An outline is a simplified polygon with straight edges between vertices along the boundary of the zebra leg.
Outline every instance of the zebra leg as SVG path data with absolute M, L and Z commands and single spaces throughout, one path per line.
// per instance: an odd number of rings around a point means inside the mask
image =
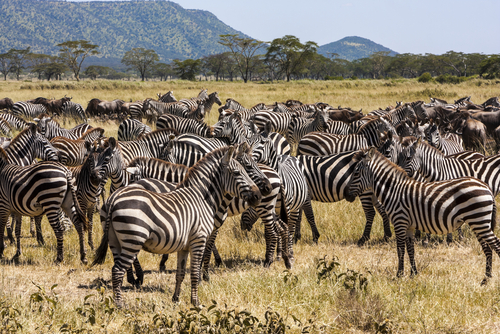
M 301 230 L 302 212 L 302 207 L 299 211 L 299 215 L 298 220 L 295 225 L 294 242 L 295 243 L 297 243 L 301 238 Z
M 220 267 L 222 264 L 222 260 L 217 248 L 215 244 L 214 244 L 212 248 L 212 252 L 214 256 L 214 260 L 217 267 Z
M 203 279 L 204 281 L 208 281 L 210 280 L 209 273 L 209 263 L 211 258 L 212 250 L 215 244 L 215 240 L 218 234 L 219 228 L 214 228 L 214 229 L 208 239 L 204 250 L 202 262 L 202 267 Z
M 301 209 L 297 210 L 291 210 L 289 216 L 288 228 L 289 234 L 289 241 L 288 245 L 289 249 L 288 250 L 290 258 L 292 259 L 294 258 L 293 247 L 293 237 L 295 233 L 295 225 L 299 218 L 300 210 Z
M 43 216 L 38 216 L 34 218 L 36 219 L 35 220 L 36 238 L 39 246 L 41 246 L 45 245 L 45 243 L 42 232 L 41 224 Z
M 486 263 L 485 278 L 482 280 L 481 285 L 486 285 L 489 280 L 492 276 L 492 250 L 488 243 L 486 241 L 482 240 L 481 242 L 480 240 L 480 244 L 486 257 Z
M 251 231 L 254 225 L 258 218 L 258 215 L 254 208 L 251 207 L 246 210 L 243 213 L 241 217 L 240 224 L 242 230 Z
M 123 282 L 123 278 L 127 269 L 121 268 L 123 267 L 118 264 L 121 262 L 115 260 L 115 264 L 112 268 L 112 279 L 113 291 L 115 298 L 115 302 L 118 307 L 122 307 L 123 305 L 122 294 L 121 287 Z
M 190 275 L 191 283 L 191 303 L 195 306 L 199 306 L 198 291 L 198 287 L 200 280 L 200 276 L 203 254 L 206 248 L 206 242 L 205 245 L 201 245 L 197 244 L 196 247 L 191 247 L 190 253 L 191 259 L 190 271 L 191 271 Z
M 30 217 L 30 233 L 32 237 L 35 237 L 36 236 L 36 232 L 35 221 L 34 217 Z
M 165 263 L 167 262 L 169 255 L 170 254 L 163 254 L 160 262 L 159 269 L 160 272 L 166 272 L 166 268 Z
M 413 231 L 408 230 L 406 240 L 406 247 L 409 257 L 411 269 L 411 276 L 418 274 L 415 261 L 414 244 L 414 236 Z
M 282 220 L 277 217 L 275 217 L 276 226 L 278 230 L 279 237 L 278 240 L 279 245 L 278 248 L 278 253 L 282 253 L 284 262 L 287 269 L 292 269 L 293 264 L 293 260 L 290 256 L 289 254 L 289 250 L 286 246 L 287 245 L 286 241 L 288 237 L 288 227 Z M 282 245 L 286 245 L 285 246 L 283 249 Z
M 181 286 L 185 276 L 185 272 L 186 264 L 189 253 L 189 252 L 185 250 L 182 250 L 177 252 L 177 261 L 176 282 L 174 294 L 172 298 L 172 301 L 176 303 L 179 301 L 179 298 Z M 191 276 L 193 276 L 193 272 L 191 272 Z
M 15 239 L 13 235 L 13 227 L 12 227 L 14 223 L 15 219 L 13 215 L 11 215 L 11 219 L 9 220 L 8 221 L 6 226 L 7 232 L 7 236 L 10 243 L 13 244 L 15 243 Z
M 9 218 L 9 213 L 7 212 L 2 213 L 4 214 L 0 214 L 0 258 L 3 258 L 3 254 L 5 246 L 4 241 L 5 228 L 8 222 Z
M 376 209 L 382 217 L 383 221 L 384 231 L 384 240 L 387 241 L 392 237 L 392 233 L 390 227 L 390 222 L 384 208 L 375 196 L 370 192 L 364 193 L 359 196 L 365 215 L 366 219 L 365 229 L 362 236 L 358 242 L 358 246 L 363 246 L 370 238 L 371 230 L 376 212 L 375 209 Z
M 308 198 L 302 207 L 303 210 L 307 220 L 311 228 L 313 240 L 313 242 L 317 243 L 320 236 L 320 234 L 317 228 L 315 221 L 314 212 L 312 208 L 310 197 L 309 195 Z
M 401 226 L 400 230 L 396 232 L 397 251 L 398 259 L 398 266 L 397 277 L 402 277 L 404 274 L 404 259 L 406 244 L 406 231 L 402 230 L 401 231 Z M 395 227 L 397 226 L 395 222 Z
M 143 284 L 144 276 L 144 272 L 137 257 L 136 257 L 133 263 L 134 268 L 137 276 L 137 279 L 134 284 L 136 288 L 138 288 Z
M 17 262 L 22 254 L 21 249 L 21 232 L 22 220 L 22 216 L 18 215 L 14 215 L 15 221 L 15 225 L 16 245 L 16 252 L 12 259 L 12 261 Z
M 135 287 L 136 285 L 136 281 L 133 270 L 132 266 L 131 265 L 128 269 L 127 267 L 126 274 L 127 282 L 129 283 Z
M 63 239 L 64 229 L 60 222 L 58 212 L 54 212 L 53 210 L 46 213 L 49 223 L 53 229 L 55 234 L 57 246 L 56 245 L 57 250 L 57 254 L 55 262 L 57 264 L 63 261 L 64 256 L 63 249 Z M 40 217 L 35 217 L 41 221 L 42 217 L 43 216 L 38 216 Z

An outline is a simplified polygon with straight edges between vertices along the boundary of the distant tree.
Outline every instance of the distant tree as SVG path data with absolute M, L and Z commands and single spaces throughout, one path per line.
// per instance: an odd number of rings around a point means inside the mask
M 161 77 L 160 78 L 161 81 L 165 80 L 166 81 L 168 77 L 172 76 L 175 73 L 171 64 L 162 63 L 158 63 L 156 64 L 155 64 L 152 70 L 152 74 L 157 77 Z
M 421 72 L 421 67 L 422 57 L 423 56 L 409 53 L 403 54 L 398 54 L 392 57 L 387 67 L 387 72 L 390 74 L 396 74 L 403 77 L 408 78 L 416 78 Z
M 481 76 L 485 76 L 487 78 L 491 78 L 500 77 L 500 55 L 490 55 L 490 56 L 483 60 L 480 64 L 479 69 L 479 73 Z
M 232 56 L 235 62 L 243 80 L 246 83 L 253 68 L 257 65 L 254 57 L 259 49 L 266 47 L 266 43 L 255 39 L 239 37 L 237 34 L 227 34 L 223 35 L 220 35 L 220 39 L 219 43 L 229 48 Z
M 196 76 L 200 71 L 201 63 L 201 59 L 193 60 L 195 59 L 187 59 L 183 61 L 176 59 L 175 58 L 173 68 L 174 70 L 181 79 L 188 80 L 192 80 L 192 81 L 196 80 Z
M 309 41 L 304 44 L 303 45 L 297 37 L 291 35 L 287 35 L 281 38 L 274 39 L 269 47 L 265 56 L 267 62 L 272 61 L 276 62 L 280 68 L 280 72 L 286 77 L 287 81 L 290 81 L 291 76 L 300 74 L 302 70 L 304 70 L 308 61 L 312 59 L 313 55 L 317 52 L 318 45 L 314 42 Z
M 11 55 L 7 53 L 2 53 L 4 54 L 0 54 L 0 71 L 4 77 L 4 80 L 6 80 L 8 75 L 12 70 L 11 59 Z
M 219 81 L 219 78 L 221 78 L 224 72 L 224 66 L 227 62 L 231 61 L 230 59 L 231 55 L 229 53 L 225 52 L 226 53 L 214 54 L 216 55 L 205 56 L 202 60 L 202 66 L 206 68 L 211 72 L 212 72 L 215 77 L 216 81 Z
M 18 80 L 19 80 L 21 72 L 28 67 L 28 61 L 30 53 L 30 47 L 29 47 L 25 49 L 11 49 L 6 53 L 9 55 L 10 59 L 11 73 L 15 73 L 17 81 Z
M 114 69 L 104 66 L 92 65 L 87 67 L 83 73 L 87 76 L 91 78 L 91 79 L 96 81 L 97 77 L 101 77 L 106 76 L 115 71 Z
M 62 62 L 66 64 L 73 72 L 76 80 L 79 81 L 79 74 L 81 70 L 82 64 L 86 57 L 99 54 L 99 51 L 97 51 L 98 45 L 91 44 L 89 41 L 83 40 L 78 40 L 74 41 L 67 41 L 56 45 L 60 48 L 59 52 L 59 56 Z
M 59 62 L 57 57 L 53 57 L 51 62 L 43 63 L 38 64 L 32 68 L 31 72 L 38 74 L 39 78 L 45 77 L 49 82 L 54 76 L 56 79 L 60 79 L 62 74 L 70 69 L 66 64 Z
M 130 68 L 138 71 L 141 77 L 141 80 L 144 81 L 147 73 L 154 67 L 155 63 L 159 61 L 159 57 L 157 53 L 152 49 L 138 48 L 134 48 L 131 50 L 127 51 L 121 61 L 124 64 Z
M 371 54 L 369 57 L 371 65 L 371 71 L 374 79 L 382 77 L 384 75 L 387 65 L 388 65 L 391 58 L 389 55 L 390 51 L 381 51 Z

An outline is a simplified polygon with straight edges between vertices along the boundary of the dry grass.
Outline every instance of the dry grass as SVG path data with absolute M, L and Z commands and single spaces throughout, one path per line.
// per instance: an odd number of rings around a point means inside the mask
M 296 264 L 288 273 L 282 263 L 274 263 L 268 270 L 261 266 L 265 248 L 262 227 L 258 225 L 250 232 L 241 232 L 238 218 L 228 218 L 216 243 L 224 260 L 224 266 L 213 270 L 210 283 L 200 284 L 200 301 L 207 306 L 215 299 L 220 310 L 246 310 L 265 323 L 265 312 L 271 309 L 279 313 L 292 332 L 298 332 L 310 320 L 312 332 L 371 332 L 387 330 L 397 333 L 488 333 L 500 331 L 500 280 L 498 274 L 498 257 L 494 261 L 494 278 L 484 287 L 479 284 L 484 274 L 485 260 L 478 242 L 468 232 L 465 241 L 449 246 L 441 242 L 427 248 L 416 245 L 416 256 L 419 276 L 396 279 L 396 248 L 394 240 L 387 244 L 379 242 L 383 235 L 380 217 L 376 218 L 371 242 L 361 249 L 355 245 L 361 235 L 365 219 L 359 202 L 330 204 L 312 203 L 321 235 L 319 244 L 313 244 L 311 234 L 304 219 L 303 238 L 295 247 Z M 105 265 L 90 268 L 79 263 L 77 233 L 71 230 L 65 238 L 65 262 L 55 267 L 55 239 L 46 220 L 43 224 L 47 245 L 40 248 L 30 236 L 26 219 L 22 242 L 23 255 L 18 265 L 4 260 L 0 274 L 0 327 L 6 328 L 9 314 L 21 324 L 25 332 L 58 332 L 65 323 L 67 328 L 112 333 L 138 331 L 153 331 L 153 317 L 159 314 L 181 319 L 179 312 L 190 308 L 189 275 L 183 284 L 180 304 L 172 304 L 176 262 L 174 255 L 167 264 L 167 273 L 158 273 L 159 256 L 142 252 L 138 257 L 147 271 L 143 288 L 135 291 L 128 283 L 124 283 L 124 298 L 128 308 L 114 311 L 110 317 L 97 289 L 105 286 L 104 296 L 110 296 L 112 258 L 109 254 Z M 0 95 L 11 97 L 15 101 L 41 96 L 52 97 L 73 96 L 73 100 L 84 105 L 93 97 L 104 99 L 122 98 L 128 100 L 155 96 L 158 91 L 173 90 L 177 99 L 195 96 L 202 87 L 218 91 L 222 99 L 232 97 L 248 107 L 262 101 L 269 103 L 293 98 L 309 102 L 321 101 L 367 111 L 392 104 L 397 100 L 409 101 L 420 99 L 428 101 L 429 94 L 451 100 L 471 94 L 473 101 L 481 103 L 488 98 L 499 94 L 499 84 L 494 82 L 469 82 L 454 86 L 421 84 L 411 81 L 300 82 L 269 84 L 166 82 L 128 83 L 97 82 L 57 82 L 54 90 L 39 89 L 39 83 L 0 82 Z M 326 256 L 328 261 L 336 257 L 339 264 L 335 273 L 357 272 L 367 277 L 366 290 L 345 288 L 342 279 L 318 279 L 316 264 Z M 49 301 L 31 302 L 29 297 L 54 296 L 50 291 L 53 284 L 58 300 L 52 314 Z M 104 124 L 108 135 L 116 135 L 117 124 Z M 97 313 L 95 325 L 84 321 L 89 319 L 90 307 Z M 103 233 L 100 224 L 95 224 L 95 243 Z M 8 245 L 4 258 L 12 258 L 15 247 Z M 46 289 L 46 295 L 41 294 L 33 282 Z M 96 295 L 87 300 L 88 305 L 84 306 L 84 297 L 90 294 Z M 213 123 L 217 117 L 215 112 L 210 115 L 209 123 Z M 302 326 L 295 322 L 292 315 L 302 321 Z

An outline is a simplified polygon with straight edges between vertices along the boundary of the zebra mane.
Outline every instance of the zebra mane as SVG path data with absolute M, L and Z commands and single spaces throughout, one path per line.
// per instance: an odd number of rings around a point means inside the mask
M 360 127 L 358 131 L 358 134 L 360 134 L 367 130 L 368 129 L 370 129 L 374 127 L 378 127 L 380 122 L 381 122 L 380 117 L 376 117 L 376 118 L 369 121 Z
M 23 138 L 30 132 L 37 132 L 36 124 L 32 123 L 30 123 L 30 125 L 26 128 L 19 132 L 17 136 L 12 139 L 11 142 L 10 146 L 14 147 L 15 144 Z
M 0 158 L 5 164 L 9 164 L 9 161 L 8 156 L 4 149 L 0 147 Z
M 441 151 L 437 148 L 431 145 L 426 141 L 421 140 L 419 144 L 422 148 L 421 149 L 425 151 L 430 152 L 435 156 L 445 157 L 446 155 Z M 412 144 L 415 145 L 416 141 Z
M 372 151 L 374 155 L 371 159 L 371 161 L 378 161 L 382 164 L 388 166 L 390 168 L 384 168 L 387 169 L 391 169 L 389 170 L 399 176 L 401 176 L 404 178 L 410 178 L 403 168 L 392 162 L 388 159 L 381 153 L 377 150 L 376 149 Z M 364 149 L 360 151 L 365 154 L 373 148 L 368 148 L 370 149 Z M 354 159 L 359 152 L 352 158 Z
M 215 150 L 207 154 L 194 165 L 195 166 L 190 167 L 183 181 L 178 184 L 176 189 L 182 188 L 190 183 L 192 177 L 197 174 L 204 169 L 207 165 L 211 165 L 220 164 L 220 159 L 227 153 L 231 146 L 225 146 L 227 147 L 222 147 Z

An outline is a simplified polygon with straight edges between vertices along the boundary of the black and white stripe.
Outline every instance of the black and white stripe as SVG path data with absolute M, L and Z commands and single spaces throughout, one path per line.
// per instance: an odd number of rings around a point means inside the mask
M 207 123 L 196 121 L 198 120 L 189 119 L 169 114 L 164 114 L 157 120 L 156 125 L 156 129 L 163 129 L 170 128 L 174 129 L 181 134 L 189 133 L 191 134 L 195 134 L 199 136 L 208 138 L 212 137 L 212 132 L 211 127 L 206 124 Z
M 152 132 L 152 129 L 147 125 L 136 119 L 131 118 L 125 120 L 119 125 L 118 129 L 118 133 L 117 137 L 118 141 L 131 141 L 136 140 L 142 135 Z
M 12 114 L 15 116 L 30 120 L 40 116 L 40 115 L 48 112 L 46 107 L 44 105 L 40 104 L 33 104 L 28 102 L 20 101 L 21 102 L 16 102 L 12 108 Z

